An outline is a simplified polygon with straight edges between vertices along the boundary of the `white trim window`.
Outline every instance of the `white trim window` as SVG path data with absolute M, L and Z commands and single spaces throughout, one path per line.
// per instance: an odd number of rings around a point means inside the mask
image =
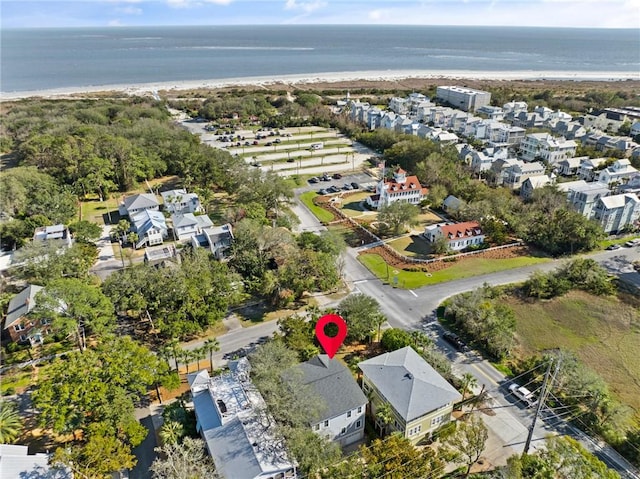
M 22 323 L 16 323 L 18 324 L 14 325 L 14 330 L 17 331 L 22 331 L 26 329 L 26 326 Z
M 349 418 L 352 416 L 352 412 L 351 410 L 346 413 L 346 417 Z

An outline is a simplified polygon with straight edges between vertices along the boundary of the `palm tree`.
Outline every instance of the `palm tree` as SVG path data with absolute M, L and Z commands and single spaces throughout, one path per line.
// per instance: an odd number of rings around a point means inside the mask
M 161 439 L 163 444 L 177 444 L 179 440 L 183 437 L 184 433 L 184 426 L 180 422 L 169 420 L 164 423 L 159 432 L 160 439 Z
M 7 401 L 0 401 L 0 443 L 5 444 L 11 444 L 19 437 L 22 431 L 22 422 L 18 412 L 14 403 Z
M 186 368 L 186 373 L 188 376 L 189 372 L 189 366 L 195 357 L 194 351 L 188 350 L 182 350 L 179 354 Z
M 209 354 L 211 372 L 213 375 L 213 358 L 212 360 L 213 352 L 220 351 L 220 345 L 216 338 L 212 338 L 205 340 L 202 349 Z
M 385 434 L 388 426 L 392 424 L 394 417 L 392 409 L 389 403 L 385 402 L 379 402 L 376 407 L 375 417 L 377 422 L 381 425 L 381 433 Z
M 179 343 L 178 339 L 174 338 L 171 338 L 166 345 L 167 349 L 168 347 L 172 353 L 173 358 L 175 362 L 176 370 L 177 371 L 179 370 L 178 363 L 178 356 L 179 352 L 178 351 Z
M 192 353 L 193 353 L 192 358 L 196 360 L 197 366 L 197 371 L 200 371 L 200 366 L 199 364 L 201 359 L 204 359 L 206 356 L 206 352 L 204 348 L 205 347 L 201 347 L 193 350 Z
M 463 384 L 462 389 L 462 391 L 463 397 L 466 393 L 468 389 L 471 393 L 474 387 L 477 386 L 477 379 L 470 373 L 464 373 L 462 377 Z

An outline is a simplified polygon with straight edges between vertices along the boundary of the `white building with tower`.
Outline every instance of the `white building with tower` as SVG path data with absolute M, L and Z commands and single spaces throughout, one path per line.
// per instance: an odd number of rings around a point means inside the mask
M 424 199 L 429 189 L 422 187 L 416 175 L 407 176 L 406 171 L 400 168 L 394 170 L 393 179 L 386 179 L 383 177 L 378 183 L 376 187 L 376 193 L 367 198 L 367 204 L 372 208 L 378 210 L 385 206 L 395 202 L 400 201 L 417 205 Z

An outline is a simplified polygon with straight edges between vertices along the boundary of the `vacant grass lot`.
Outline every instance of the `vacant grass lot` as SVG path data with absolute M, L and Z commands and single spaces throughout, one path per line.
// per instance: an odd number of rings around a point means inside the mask
M 561 348 L 575 352 L 580 359 L 603 378 L 621 401 L 640 411 L 640 358 L 638 346 L 640 345 L 640 311 L 615 297 L 606 297 L 594 296 L 581 291 L 572 291 L 565 296 L 546 301 L 522 301 L 512 297 L 506 301 L 515 311 L 517 320 L 517 333 L 523 356 L 537 353 L 544 349 Z
M 509 269 L 550 261 L 548 258 L 526 256 L 522 257 L 503 259 L 491 259 L 472 257 L 456 262 L 449 268 L 431 273 L 398 270 L 398 278 L 397 287 L 411 289 L 433 284 L 486 274 Z M 394 268 L 386 264 L 382 257 L 376 254 L 361 254 L 358 258 L 370 271 L 383 281 L 393 281 Z
M 313 200 L 318 194 L 313 191 L 309 191 L 300 195 L 300 199 L 307 207 L 320 221 L 325 223 L 334 220 L 334 215 L 330 212 L 314 204 Z

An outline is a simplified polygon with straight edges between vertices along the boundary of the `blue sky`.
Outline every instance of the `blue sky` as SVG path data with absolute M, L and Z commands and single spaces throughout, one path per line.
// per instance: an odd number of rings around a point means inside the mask
M 640 28 L 640 0 L 391 0 L 115 0 L 0 0 L 1 25 L 5 28 L 26 27 L 132 26 L 178 25 L 291 24 L 396 24 L 419 25 L 481 25 Z

